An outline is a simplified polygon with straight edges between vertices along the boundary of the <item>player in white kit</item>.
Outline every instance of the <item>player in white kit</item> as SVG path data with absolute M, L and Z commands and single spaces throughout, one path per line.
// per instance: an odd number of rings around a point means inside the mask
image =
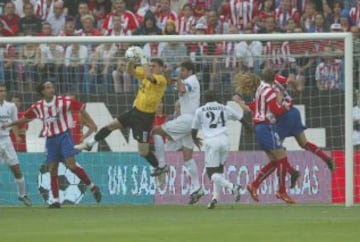
M 224 165 L 227 159 L 230 143 L 228 133 L 228 129 L 226 125 L 227 120 L 241 121 L 243 117 L 242 113 L 239 112 L 229 106 L 226 106 L 217 102 L 216 92 L 212 90 L 208 90 L 204 93 L 204 97 L 206 104 L 197 109 L 192 124 L 192 138 L 195 144 L 199 149 L 202 145 L 204 149 L 206 173 L 213 183 L 213 196 L 211 201 L 208 205 L 208 209 L 213 209 L 219 199 L 220 192 L 223 187 L 231 191 L 237 203 L 240 199 L 240 185 L 234 184 L 227 180 L 223 175 Z M 202 128 L 203 134 L 203 141 L 197 136 L 198 130 Z
M 191 192 L 189 204 L 197 203 L 200 198 L 204 195 L 204 193 L 199 180 L 198 169 L 196 163 L 192 157 L 194 144 L 191 135 L 191 127 L 193 118 L 196 110 L 200 105 L 200 85 L 195 73 L 195 67 L 193 63 L 189 61 L 184 61 L 180 66 L 180 79 L 175 79 L 176 83 L 176 87 L 179 95 L 180 109 L 180 115 L 176 118 L 167 122 L 160 127 L 153 130 L 151 134 L 155 135 L 168 137 L 169 139 L 177 142 L 181 142 L 183 149 L 182 147 L 183 156 L 186 168 L 188 169 L 191 180 Z M 159 174 L 163 174 L 167 171 L 167 167 L 165 161 L 164 143 L 162 138 L 158 139 L 154 139 L 155 149 L 159 157 L 157 157 L 159 161 L 159 169 L 156 169 L 152 174 L 152 176 L 158 176 L 162 178 Z
M 10 169 L 14 176 L 18 191 L 18 199 L 23 202 L 27 206 L 31 206 L 31 201 L 26 193 L 25 180 L 20 168 L 19 161 L 18 157 L 15 150 L 9 134 L 10 130 L 9 128 L 5 129 L 1 128 L 0 131 L 0 163 L 6 164 Z M 7 91 L 5 84 L 0 84 L 0 125 L 12 122 L 18 119 L 18 111 L 16 105 L 13 103 L 6 101 Z M 16 136 L 16 127 L 14 130 Z

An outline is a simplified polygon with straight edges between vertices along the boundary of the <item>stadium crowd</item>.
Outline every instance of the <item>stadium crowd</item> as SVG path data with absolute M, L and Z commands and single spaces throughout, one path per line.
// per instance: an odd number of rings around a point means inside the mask
M 115 36 L 138 35 L 235 34 L 268 33 L 291 33 L 352 32 L 359 43 L 360 13 L 360 0 L 325 0 L 319 1 L 309 0 L 145 0 L 13 0 L 0 2 L 0 33 L 1 37 L 22 36 Z M 142 47 L 147 57 L 161 57 L 173 74 L 177 76 L 180 63 L 189 58 L 196 63 L 197 72 L 203 89 L 229 87 L 235 73 L 250 71 L 259 74 L 261 68 L 268 67 L 278 70 L 285 75 L 294 73 L 302 87 L 316 87 L 320 90 L 339 89 L 343 88 L 344 79 L 343 72 L 343 41 L 272 41 L 262 42 L 253 40 L 233 42 L 227 41 L 216 43 L 143 43 Z M 46 79 L 53 81 L 61 92 L 92 93 L 119 93 L 134 91 L 138 82 L 125 73 L 123 55 L 129 44 L 118 43 L 108 44 L 43 44 L 34 43 L 19 45 L 5 44 L 0 47 L 0 82 L 5 82 L 9 90 L 32 90 L 35 82 Z M 322 59 L 317 57 L 324 51 L 328 55 Z

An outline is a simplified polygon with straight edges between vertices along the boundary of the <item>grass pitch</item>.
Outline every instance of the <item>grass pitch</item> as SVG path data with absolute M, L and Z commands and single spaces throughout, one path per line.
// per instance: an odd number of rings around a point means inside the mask
M 360 207 L 346 208 L 342 206 L 326 205 L 296 205 L 290 206 L 285 205 L 219 205 L 213 210 L 209 210 L 202 205 L 190 206 L 151 205 L 143 206 L 65 206 L 60 209 L 51 210 L 44 207 L 0 207 L 0 242 L 117 242 L 121 241 L 126 242 L 185 242 L 189 241 L 200 242 L 218 241 L 223 242 L 249 241 L 280 242 L 333 242 L 355 242 L 360 241 Z

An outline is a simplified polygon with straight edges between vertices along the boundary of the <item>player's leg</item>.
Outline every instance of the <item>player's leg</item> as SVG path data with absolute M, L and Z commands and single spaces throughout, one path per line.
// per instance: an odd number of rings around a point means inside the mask
M 166 166 L 165 157 L 165 146 L 164 137 L 171 139 L 171 138 L 161 126 L 152 130 L 152 134 L 154 142 L 155 154 L 158 160 L 159 164 L 159 168 L 163 168 Z M 153 174 L 151 175 L 155 175 L 157 174 Z
M 53 203 L 49 205 L 49 208 L 60 208 L 59 189 L 58 170 L 58 162 L 50 162 L 46 161 L 49 167 L 50 179 L 50 186 L 53 196 Z
M 70 132 L 71 131 L 68 131 L 64 133 L 57 136 L 63 136 L 58 138 L 58 142 L 59 142 L 58 146 L 61 151 L 62 156 L 64 157 L 67 168 L 71 170 L 72 172 L 78 176 L 80 180 L 84 182 L 87 186 L 89 186 L 92 193 L 96 201 L 99 202 L 101 201 L 101 193 L 99 187 L 94 184 L 91 180 L 87 174 L 85 170 L 77 165 L 74 157 L 78 152 L 74 147 L 74 143 L 73 138 Z
M 311 152 L 316 155 L 324 161 L 327 165 L 330 170 L 330 171 L 334 171 L 336 168 L 335 162 L 334 161 L 331 157 L 324 153 L 324 151 L 315 144 L 311 142 L 308 141 L 306 137 L 304 132 L 298 133 L 295 137 L 298 143 L 302 148 Z
M 103 127 L 96 133 L 94 137 L 90 138 L 89 140 L 76 145 L 74 147 L 79 150 L 85 150 L 90 151 L 95 144 L 95 143 L 100 141 L 104 139 L 108 136 L 110 135 L 113 130 L 122 128 L 122 125 L 118 119 L 114 119 L 114 120 L 104 127 Z
M 27 195 L 26 193 L 26 189 L 25 180 L 22 172 L 20 168 L 19 160 L 13 145 L 10 139 L 8 137 L 2 142 L 6 142 L 5 148 L 3 150 L 3 158 L 4 162 L 8 165 L 14 177 L 17 187 L 18 195 L 18 199 L 23 202 L 26 206 L 31 206 L 31 201 Z

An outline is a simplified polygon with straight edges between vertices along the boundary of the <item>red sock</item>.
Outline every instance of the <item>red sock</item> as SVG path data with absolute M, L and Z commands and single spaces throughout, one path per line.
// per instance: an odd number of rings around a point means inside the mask
M 256 188 L 260 187 L 259 186 L 262 182 L 264 180 L 276 169 L 276 163 L 270 161 L 270 162 L 266 164 L 266 165 L 262 167 L 258 174 L 256 178 L 252 183 L 251 185 Z
M 325 154 L 318 146 L 310 142 L 306 142 L 305 147 L 306 150 L 310 151 L 319 157 L 324 161 L 325 161 L 330 158 L 330 157 Z
M 85 170 L 80 167 L 77 166 L 72 172 L 76 174 L 87 186 L 91 184 L 91 182 L 88 176 L 85 171 Z
M 288 159 L 285 164 L 287 172 L 291 175 L 292 175 L 296 172 L 295 168 L 291 166 L 291 165 L 288 161 Z
M 59 185 L 58 176 L 51 176 L 51 189 L 54 199 L 59 199 Z
M 285 163 L 288 163 L 287 158 L 287 157 L 284 158 L 277 161 L 277 172 L 279 184 L 279 192 L 282 193 L 286 192 L 285 181 L 287 169 L 287 164 Z

